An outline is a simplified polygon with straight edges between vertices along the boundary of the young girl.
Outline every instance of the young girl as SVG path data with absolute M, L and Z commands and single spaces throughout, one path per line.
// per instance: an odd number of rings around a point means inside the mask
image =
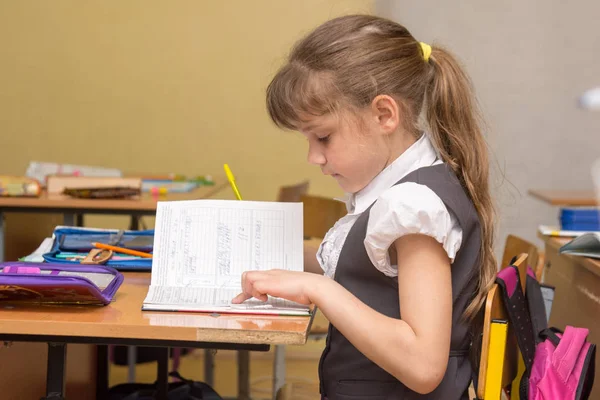
M 485 142 L 479 126 L 469 80 L 454 58 L 445 50 L 418 42 L 403 26 L 379 17 L 358 15 L 337 18 L 323 24 L 296 45 L 288 60 L 267 88 L 267 103 L 270 116 L 278 126 L 299 131 L 309 140 L 308 162 L 319 166 L 324 174 L 332 176 L 348 195 L 348 213 L 329 231 L 318 251 L 307 255 L 304 273 L 277 270 L 245 273 L 242 278 L 242 293 L 233 300 L 239 303 L 251 297 L 266 300 L 268 294 L 319 307 L 331 324 L 319 371 L 322 397 L 329 399 L 466 399 L 472 371 L 468 356 L 471 341 L 470 328 L 494 279 L 496 268 L 492 247 L 494 215 L 488 184 L 488 161 Z

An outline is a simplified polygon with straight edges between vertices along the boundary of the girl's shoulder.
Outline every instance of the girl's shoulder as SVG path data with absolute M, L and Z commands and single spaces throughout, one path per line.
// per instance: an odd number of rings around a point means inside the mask
M 390 211 L 406 211 L 408 210 L 421 211 L 428 214 L 432 212 L 436 213 L 442 210 L 447 210 L 441 198 L 431 189 L 426 185 L 414 182 L 404 182 L 393 186 L 383 191 L 374 204 L 372 208 L 385 209 L 390 209 Z
M 370 209 L 365 240 L 365 247 L 373 264 L 385 274 L 391 276 L 396 270 L 389 265 L 388 250 L 397 239 L 408 234 L 422 234 L 432 237 L 442 245 L 451 260 L 453 260 L 462 243 L 462 230 L 455 217 L 447 208 L 439 196 L 427 186 L 413 182 L 404 182 L 391 187 L 384 191 Z

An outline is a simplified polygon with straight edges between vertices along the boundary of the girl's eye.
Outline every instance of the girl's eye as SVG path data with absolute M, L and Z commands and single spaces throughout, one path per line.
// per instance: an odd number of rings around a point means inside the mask
M 330 135 L 326 135 L 328 136 L 320 137 L 319 136 L 318 141 L 324 143 L 328 142 L 330 137 Z

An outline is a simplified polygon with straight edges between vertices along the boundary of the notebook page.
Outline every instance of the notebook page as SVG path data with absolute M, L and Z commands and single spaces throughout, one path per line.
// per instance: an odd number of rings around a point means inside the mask
M 228 309 L 241 310 L 274 309 L 307 310 L 307 306 L 302 305 L 283 299 L 269 296 L 268 300 L 264 302 L 254 299 L 250 299 L 242 304 L 231 304 L 231 299 L 240 293 L 240 289 L 216 288 L 179 287 L 159 286 L 151 286 L 143 305 L 150 309 L 152 305 L 165 305 L 188 306 L 199 311 L 207 310 L 215 310 L 215 307 L 222 307 L 224 312 Z
M 171 287 L 208 287 L 240 290 L 242 272 L 249 270 L 285 269 L 299 271 L 303 271 L 303 220 L 301 203 L 256 202 L 228 200 L 198 200 L 192 201 L 159 202 L 157 208 L 151 285 Z
M 232 298 L 238 294 L 240 290 L 223 288 L 219 289 L 205 287 L 201 288 L 195 287 L 150 286 L 148 294 L 143 304 L 161 304 L 184 305 L 193 305 L 200 306 L 204 305 L 225 306 L 229 306 Z

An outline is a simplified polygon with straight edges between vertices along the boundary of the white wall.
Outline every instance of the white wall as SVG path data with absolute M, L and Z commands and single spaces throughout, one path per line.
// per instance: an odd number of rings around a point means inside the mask
M 500 253 L 507 233 L 514 233 L 541 245 L 536 236 L 537 225 L 547 223 L 558 224 L 558 209 L 544 204 L 528 196 L 527 191 L 533 188 L 564 189 L 593 189 L 590 172 L 592 162 L 600 155 L 600 112 L 583 111 L 577 107 L 576 100 L 583 91 L 600 84 L 600 1 L 567 2 L 555 0 L 508 0 L 501 2 L 486 0 L 467 0 L 462 2 L 386 0 L 376 0 L 375 12 L 405 25 L 418 40 L 443 45 L 451 50 L 462 60 L 473 80 L 481 104 L 490 127 L 488 138 L 493 158 L 497 164 L 493 166 L 492 180 L 497 207 L 500 215 L 497 248 Z

